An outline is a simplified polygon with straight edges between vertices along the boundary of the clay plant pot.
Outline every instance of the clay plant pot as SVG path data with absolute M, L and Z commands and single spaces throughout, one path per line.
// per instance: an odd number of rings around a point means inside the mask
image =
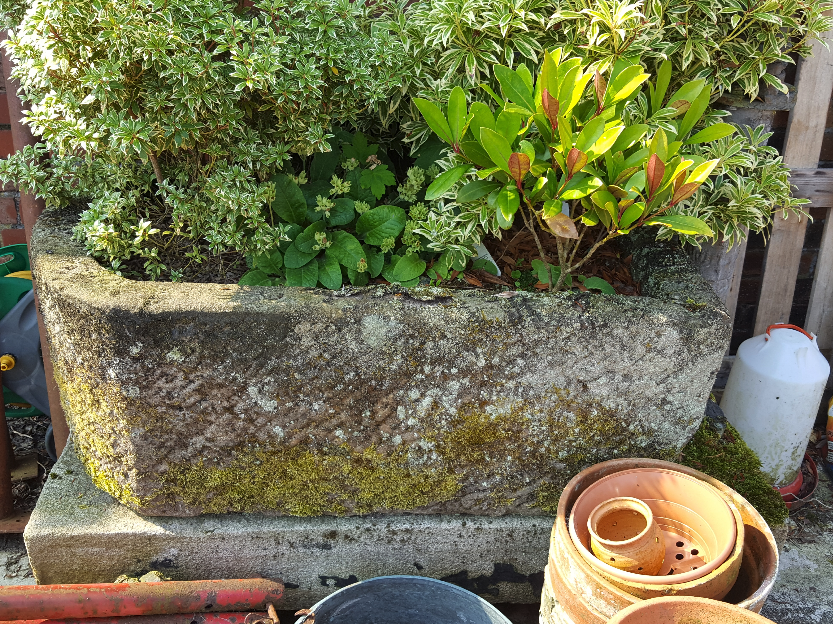
M 655 597 L 657 590 L 672 595 L 694 594 L 716 582 L 732 588 L 723 600 L 759 613 L 773 587 L 778 569 L 778 551 L 770 529 L 757 511 L 741 496 L 721 482 L 693 469 L 664 461 L 647 459 L 620 459 L 597 464 L 576 475 L 566 486 L 560 499 L 551 537 L 549 562 L 545 572 L 545 581 L 542 593 L 541 620 L 542 624 L 604 624 L 618 612 L 647 598 Z M 706 482 L 726 496 L 732 504 L 733 515 L 743 523 L 744 539 L 742 551 L 735 547 L 726 562 L 708 576 L 686 583 L 674 585 L 640 585 L 635 596 L 602 576 L 579 552 L 569 534 L 567 519 L 578 498 L 589 486 L 608 475 L 634 468 L 647 468 L 673 470 Z M 726 572 L 736 565 L 739 559 L 740 566 L 735 579 Z
M 649 506 L 639 499 L 627 497 L 618 497 L 602 502 L 590 514 L 587 522 L 592 552 L 598 559 L 619 570 L 641 575 L 656 575 L 662 566 L 665 555 L 665 546 L 663 534 Z
M 743 541 L 743 523 L 735 517 L 725 496 L 705 482 L 679 472 L 669 470 L 637 468 L 612 474 L 590 485 L 578 498 L 570 514 L 569 529 L 574 545 L 590 564 L 613 583 L 628 591 L 634 590 L 639 594 L 641 585 L 677 585 L 693 581 L 709 575 L 728 559 L 733 550 L 742 553 Z M 660 529 L 664 563 L 650 576 L 645 576 L 645 572 L 621 568 L 609 557 L 594 557 L 591 551 L 592 534 L 585 527 L 597 505 L 618 496 L 637 498 L 649 507 Z M 702 597 L 720 599 L 731 588 L 721 583 L 713 583 L 700 589 Z M 727 571 L 730 576 L 736 573 L 740 565 L 739 557 Z
M 737 606 L 714 600 L 694 597 L 662 597 L 641 602 L 625 609 L 609 620 L 608 624 L 691 624 L 695 622 L 699 624 L 758 624 L 771 623 L 772 621 L 751 611 L 743 609 Z

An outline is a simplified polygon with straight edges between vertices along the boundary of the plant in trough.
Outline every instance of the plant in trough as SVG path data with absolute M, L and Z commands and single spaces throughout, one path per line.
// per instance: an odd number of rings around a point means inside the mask
M 445 111 L 423 98 L 415 101 L 430 128 L 453 149 L 452 166 L 431 183 L 425 197 L 446 197 L 449 201 L 439 203 L 413 231 L 426 237 L 431 248 L 466 255 L 482 232 L 497 234 L 512 226 L 517 217 L 534 236 L 542 260 L 546 257 L 540 242 L 542 236 L 556 236 L 558 254 L 556 265 L 538 260 L 538 277 L 553 290 L 571 286 L 573 276 L 600 246 L 639 227 L 655 225 L 688 235 L 713 236 L 713 232 L 701 218 L 668 212 L 693 195 L 718 164 L 718 159 L 705 160 L 693 147 L 731 135 L 736 128 L 723 122 L 696 129 L 710 101 L 711 90 L 705 80 L 692 80 L 668 95 L 672 64 L 663 62 L 655 83 L 649 85 L 651 116 L 648 123 L 634 124 L 623 122 L 625 108 L 634 100 L 649 76 L 638 63 L 621 61 L 611 67 L 607 78 L 583 59 L 563 57 L 560 49 L 545 53 L 541 70 L 535 80 L 524 64 L 515 70 L 497 64 L 493 70 L 503 96 L 484 86 L 497 105 L 496 110 L 479 101 L 468 106 L 465 89 L 454 88 Z M 588 249 L 580 246 L 584 237 L 596 238 Z
M 251 258 L 252 269 L 240 279 L 242 285 L 284 285 L 337 289 L 347 282 L 361 286 L 380 276 L 388 281 L 406 286 L 415 286 L 426 269 L 425 253 L 421 237 L 414 233 L 415 219 L 424 217 L 427 210 L 419 199 L 424 198 L 424 185 L 430 174 L 417 166 L 411 167 L 401 184 L 397 184 L 392 163 L 378 145 L 369 145 L 364 134 L 336 131 L 333 151 L 316 154 L 300 172 L 281 172 L 270 177 L 276 191 L 270 207 L 287 237 L 279 246 Z
M 235 252 L 259 255 L 275 247 L 287 234 L 270 209 L 276 190 L 270 178 L 293 153 L 307 155 L 328 150 L 331 124 L 351 121 L 399 89 L 403 79 L 405 48 L 374 14 L 374 3 L 333 0 L 182 0 L 154 1 L 4 0 L 0 8 L 15 25 L 4 45 L 17 65 L 15 74 L 32 109 L 25 120 L 44 143 L 26 149 L 0 164 L 0 177 L 44 198 L 50 206 L 92 200 L 76 232 L 92 254 L 118 271 L 129 256 L 143 257 L 147 273 L 156 278 L 167 268 L 160 259 L 174 250 L 199 262 L 208 255 Z

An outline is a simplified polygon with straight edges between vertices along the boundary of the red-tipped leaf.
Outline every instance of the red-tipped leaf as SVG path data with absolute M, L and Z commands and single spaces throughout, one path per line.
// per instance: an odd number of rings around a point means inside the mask
M 674 205 L 692 196 L 701 185 L 698 183 L 687 183 L 682 185 L 677 189 L 675 191 L 672 198 L 671 204 Z
M 544 88 L 542 95 L 542 106 L 546 115 L 550 122 L 554 132 L 556 132 L 558 128 L 558 123 L 557 119 L 560 106 L 559 100 L 551 95 L 548 89 Z
M 588 158 L 586 154 L 577 148 L 572 148 L 569 152 L 566 160 L 568 179 L 570 178 L 578 172 L 587 164 Z
M 665 173 L 665 165 L 657 154 L 653 154 L 648 161 L 646 168 L 646 180 L 648 185 L 649 197 L 652 197 L 661 184 Z
M 604 78 L 597 69 L 594 77 L 594 83 L 599 109 L 601 109 L 603 104 L 604 98 L 605 93 L 607 88 L 607 84 Z
M 508 161 L 509 172 L 512 177 L 518 186 L 520 186 L 525 176 L 530 171 L 530 159 L 526 154 L 520 153 L 512 153 Z

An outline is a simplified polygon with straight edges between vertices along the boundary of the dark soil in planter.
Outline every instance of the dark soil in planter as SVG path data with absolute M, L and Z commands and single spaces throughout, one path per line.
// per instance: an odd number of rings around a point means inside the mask
M 531 269 L 531 261 L 541 258 L 532 235 L 527 229 L 515 227 L 503 233 L 502 239 L 490 238 L 484 243 L 502 271 L 502 276 L 494 276 L 483 270 L 470 270 L 456 274 L 442 285 L 452 288 L 483 288 L 489 290 L 546 290 L 547 286 L 539 281 Z M 160 259 L 165 266 L 182 274 L 180 281 L 195 283 L 236 284 L 249 269 L 244 254 L 229 252 L 218 255 L 206 253 L 207 259 L 198 264 L 184 255 L 184 248 L 160 251 Z M 609 282 L 620 295 L 640 295 L 640 286 L 632 277 L 630 267 L 630 255 L 622 251 L 615 240 L 597 250 L 579 272 L 586 277 L 597 276 Z M 125 278 L 144 281 L 149 279 L 144 268 L 144 258 L 134 257 L 123 264 L 122 273 Z M 543 235 L 540 239 L 548 261 L 555 264 L 558 256 L 555 237 Z M 577 258 L 593 244 L 594 240 L 588 237 L 582 244 Z M 169 272 L 165 271 L 158 281 L 171 281 Z M 385 284 L 384 279 L 378 278 L 370 283 Z M 586 290 L 582 285 L 575 283 L 579 290 Z

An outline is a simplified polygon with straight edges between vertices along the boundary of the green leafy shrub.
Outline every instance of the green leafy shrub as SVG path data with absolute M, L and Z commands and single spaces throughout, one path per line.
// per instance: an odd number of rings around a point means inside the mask
M 406 286 L 416 285 L 426 269 L 426 262 L 419 254 L 426 255 L 421 237 L 413 233 L 415 223 L 409 216 L 424 217 L 427 210 L 422 202 L 426 177 L 438 172 L 435 166 L 429 174 L 417 166 L 409 168 L 406 179 L 397 185 L 392 163 L 378 145 L 369 145 L 365 136 L 338 131 L 332 151 L 315 155 L 299 174 L 278 173 L 271 178 L 276 190 L 271 207 L 288 237 L 277 249 L 255 256 L 252 261 L 253 269 L 243 276 L 240 283 L 244 285 L 284 285 L 338 289 L 348 281 L 354 285 L 366 285 L 370 279 L 381 276 L 388 281 Z
M 805 2 L 798 0 L 646 0 L 642 1 L 622 0 L 425 0 L 412 3 L 403 17 L 392 20 L 414 41 L 414 56 L 423 72 L 434 79 L 450 77 L 453 83 L 471 87 L 488 78 L 490 65 L 501 62 L 512 68 L 519 63 L 538 65 L 544 50 L 562 46 L 567 51 L 601 63 L 600 70 L 621 59 L 641 57 L 652 64 L 671 59 L 680 83 L 696 78 L 709 80 L 718 91 L 730 90 L 735 84 L 754 99 L 761 79 L 775 87 L 785 89 L 775 76 L 766 75 L 766 65 L 779 60 L 791 62 L 790 53 L 808 56 L 813 39 L 833 26 L 833 20 L 823 12 L 831 8 L 830 2 Z
M 445 114 L 429 100 L 417 99 L 416 104 L 434 132 L 454 149 L 454 164 L 428 187 L 426 199 L 444 196 L 454 199 L 433 211 L 414 231 L 428 238 L 431 248 L 463 254 L 473 246 L 480 231 L 496 234 L 512 226 L 518 214 L 535 239 L 541 259 L 545 257 L 539 236 L 555 235 L 558 248 L 558 267 L 538 261 L 538 277 L 553 290 L 571 286 L 572 277 L 600 246 L 639 227 L 655 225 L 688 235 L 713 236 L 707 224 L 695 216 L 668 214 L 669 210 L 691 197 L 719 163 L 702 157 L 692 149 L 735 133 L 733 125 L 718 123 L 696 130 L 709 103 L 711 91 L 704 80 L 692 80 L 667 96 L 671 75 L 671 62 L 663 62 L 655 84 L 649 84 L 651 121 L 660 118 L 665 128 L 621 121 L 627 104 L 635 99 L 649 76 L 638 63 L 617 62 L 606 79 L 581 58 L 562 58 L 560 49 L 546 53 L 536 81 L 524 64 L 514 70 L 497 64 L 493 69 L 504 97 L 488 89 L 498 106 L 496 114 L 485 104 L 475 101 L 468 108 L 464 89 L 457 87 L 452 91 Z M 592 231 L 597 238 L 590 248 L 579 253 L 581 240 Z
M 22 19 L 16 1 L 2 4 L 8 20 L 21 19 L 5 46 L 17 64 L 16 73 L 32 109 L 27 121 L 45 143 L 15 155 L 0 165 L 0 179 L 12 180 L 57 206 L 81 199 L 94 200 L 77 231 L 91 252 L 117 270 L 129 255 L 143 256 L 152 277 L 166 268 L 157 261 L 160 248 L 176 246 L 198 258 L 227 251 L 259 254 L 275 248 L 287 233 L 268 208 L 276 193 L 270 178 L 293 152 L 304 155 L 327 150 L 331 124 L 352 120 L 398 90 L 403 80 L 404 46 L 374 17 L 372 3 L 337 0 L 255 0 L 250 8 L 231 0 L 116 1 L 32 0 Z

